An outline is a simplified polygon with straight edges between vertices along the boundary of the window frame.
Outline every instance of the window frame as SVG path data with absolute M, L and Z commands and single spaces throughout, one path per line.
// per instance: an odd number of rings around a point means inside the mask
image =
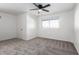
M 51 22 L 50 21 L 52 21 L 52 19 L 49 20 L 43 20 L 41 21 L 41 26 L 42 26 L 42 28 L 45 28 L 45 29 L 54 29 L 54 28 L 59 28 L 59 25 L 61 25 L 59 24 L 59 19 L 56 19 L 54 20 L 53 18 L 53 21 L 55 21 L 56 20 L 57 21 L 58 20 L 58 25 L 55 27 L 55 25 L 53 27 L 51 27 Z M 49 24 L 49 27 L 46 28 L 43 26 L 43 21 L 48 21 L 49 23 L 48 23 Z M 54 23 L 55 24 L 55 23 Z

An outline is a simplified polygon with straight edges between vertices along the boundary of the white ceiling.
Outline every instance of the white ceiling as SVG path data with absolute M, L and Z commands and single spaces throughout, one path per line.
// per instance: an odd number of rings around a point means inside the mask
M 37 7 L 35 6 L 31 3 L 0 3 L 0 10 L 1 12 L 5 12 L 15 14 L 23 13 L 28 11 L 28 12 L 33 14 L 38 15 L 38 11 L 34 10 L 36 11 L 31 11 L 28 9 L 33 9 Z M 70 10 L 73 8 L 74 8 L 75 4 L 73 3 L 53 3 L 50 5 L 52 6 L 45 8 L 51 12 L 46 12 L 42 11 L 41 14 L 46 14 L 50 13 L 59 12 Z M 44 5 L 47 3 L 43 4 Z

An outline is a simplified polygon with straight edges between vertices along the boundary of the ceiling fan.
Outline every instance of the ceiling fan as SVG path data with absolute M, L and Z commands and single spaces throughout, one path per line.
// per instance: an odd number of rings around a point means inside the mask
M 49 7 L 51 5 L 49 4 L 43 6 L 42 4 L 38 4 L 34 3 L 32 4 L 34 5 L 38 8 L 32 9 L 29 10 L 38 10 L 38 12 L 42 11 L 49 12 L 49 10 L 43 9 Z

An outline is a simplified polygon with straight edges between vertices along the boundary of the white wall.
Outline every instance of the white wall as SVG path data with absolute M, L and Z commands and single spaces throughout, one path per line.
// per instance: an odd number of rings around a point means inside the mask
M 39 17 L 38 24 L 39 24 L 38 27 L 39 27 L 38 30 L 38 36 L 41 37 L 49 38 L 54 39 L 66 41 L 74 42 L 74 37 L 75 39 L 74 34 L 74 11 L 72 10 L 73 11 L 69 11 L 61 13 L 55 14 L 59 16 L 60 24 L 59 22 L 60 26 L 58 29 L 43 29 L 41 26 L 41 20 L 43 20 L 39 18 L 42 17 L 40 18 L 45 18 L 47 17 L 41 16 Z M 52 16 L 51 14 L 50 16 Z
M 74 42 L 76 48 L 79 54 L 79 4 L 78 4 L 75 10 L 75 32 L 76 38 Z
M 36 37 L 36 31 L 37 33 L 36 28 L 36 24 L 35 17 L 32 16 L 26 13 L 24 13 L 17 16 L 17 37 L 21 39 L 28 40 Z
M 21 14 L 17 15 L 17 37 L 21 39 L 25 39 L 26 41 L 26 19 L 27 21 L 26 15 L 27 17 L 26 13 Z
M 37 26 L 35 17 L 31 16 L 32 15 L 27 14 L 27 22 L 26 20 L 27 24 L 27 38 L 28 40 L 36 37 L 37 31 Z
M 16 16 L 9 14 L 0 12 L 0 17 L 1 15 L 0 22 L 0 41 L 3 40 L 14 38 L 16 38 Z

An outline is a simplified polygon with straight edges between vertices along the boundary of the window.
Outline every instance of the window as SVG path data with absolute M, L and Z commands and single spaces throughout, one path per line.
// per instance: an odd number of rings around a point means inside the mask
M 43 20 L 42 23 L 42 27 L 45 28 L 59 28 L 59 20 Z
M 42 27 L 45 28 L 49 28 L 49 21 L 42 21 Z
M 50 20 L 50 28 L 59 28 L 59 20 Z

